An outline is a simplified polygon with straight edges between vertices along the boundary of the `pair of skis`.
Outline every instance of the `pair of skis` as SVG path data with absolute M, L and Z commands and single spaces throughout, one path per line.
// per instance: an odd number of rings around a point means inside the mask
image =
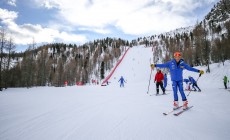
M 155 94 L 156 96 L 167 95 L 169 93 L 165 93 L 163 94 Z
M 164 95 L 168 95 L 168 93 L 164 93 L 166 94 L 149 94 L 151 97 L 152 95 L 159 96 Z
M 170 111 L 162 114 L 166 116 L 167 115 L 174 113 L 173 115 L 176 116 L 178 116 L 192 108 L 194 106 L 189 106 L 187 109 L 179 111 L 180 112 L 173 113 L 176 111 L 180 109 L 181 108 L 183 107 L 181 106 L 180 106 L 176 109 L 172 109 L 174 110 Z

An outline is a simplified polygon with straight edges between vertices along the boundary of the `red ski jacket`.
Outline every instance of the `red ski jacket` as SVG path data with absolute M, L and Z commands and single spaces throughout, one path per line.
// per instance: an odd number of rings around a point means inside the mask
M 157 72 L 155 76 L 155 80 L 153 81 L 160 82 L 164 79 L 164 77 L 163 73 L 159 72 Z

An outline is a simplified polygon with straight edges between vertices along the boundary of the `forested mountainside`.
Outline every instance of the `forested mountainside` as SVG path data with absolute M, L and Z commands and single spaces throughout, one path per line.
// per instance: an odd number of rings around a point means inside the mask
M 63 86 L 65 81 L 67 81 L 69 85 L 75 85 L 77 81 L 84 84 L 88 83 L 93 79 L 99 82 L 104 78 L 105 71 L 110 70 L 125 50 L 128 42 L 124 40 L 118 39 L 107 38 L 105 39 L 97 40 L 93 42 L 90 42 L 80 46 L 70 44 L 58 43 L 53 44 L 49 44 L 35 48 L 35 44 L 31 44 L 25 52 L 21 53 L 16 53 L 12 52 L 4 55 L 1 62 L 4 70 L 2 72 L 2 87 L 22 87 L 45 86 L 47 85 L 52 86 Z

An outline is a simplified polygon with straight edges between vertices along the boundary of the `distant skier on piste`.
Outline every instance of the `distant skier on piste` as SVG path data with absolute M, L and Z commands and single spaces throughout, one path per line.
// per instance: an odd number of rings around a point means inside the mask
M 189 81 L 190 81 L 190 83 L 192 84 L 192 87 L 193 87 L 194 91 L 197 91 L 197 89 L 198 89 L 199 92 L 201 92 L 201 89 L 198 87 L 197 82 L 194 79 L 193 77 L 189 76 Z M 196 88 L 198 88 L 196 89 Z
M 164 77 L 163 72 L 162 74 L 160 69 L 157 69 L 157 72 L 155 76 L 154 83 L 156 82 L 156 93 L 157 91 L 156 95 L 160 94 L 159 93 L 159 86 L 160 86 L 163 92 L 163 94 L 165 94 L 165 90 L 163 86 L 163 81 Z
M 183 70 L 186 69 L 190 71 L 197 72 L 201 74 L 204 74 L 204 72 L 203 70 L 199 70 L 191 67 L 185 63 L 183 59 L 180 57 L 182 57 L 180 52 L 175 52 L 174 55 L 174 59 L 173 59 L 169 61 L 164 64 L 151 64 L 151 68 L 154 69 L 154 67 L 164 68 L 168 68 L 170 71 L 171 78 L 173 91 L 174 93 L 174 105 L 173 109 L 175 109 L 179 108 L 178 97 L 177 93 L 179 88 L 179 90 L 182 98 L 183 104 L 183 108 L 185 111 L 188 107 L 188 102 L 183 89 Z
M 118 82 L 120 82 L 120 87 L 124 87 L 124 83 L 126 83 L 126 82 L 123 77 L 122 75 Z
M 227 76 L 225 75 L 223 80 L 224 82 L 225 89 L 227 89 L 227 82 L 229 82 Z

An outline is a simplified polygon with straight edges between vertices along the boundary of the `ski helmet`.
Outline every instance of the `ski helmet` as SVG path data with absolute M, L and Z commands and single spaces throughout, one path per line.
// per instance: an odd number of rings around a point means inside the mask
M 174 57 L 181 57 L 181 53 L 179 52 L 175 52 L 174 55 Z

